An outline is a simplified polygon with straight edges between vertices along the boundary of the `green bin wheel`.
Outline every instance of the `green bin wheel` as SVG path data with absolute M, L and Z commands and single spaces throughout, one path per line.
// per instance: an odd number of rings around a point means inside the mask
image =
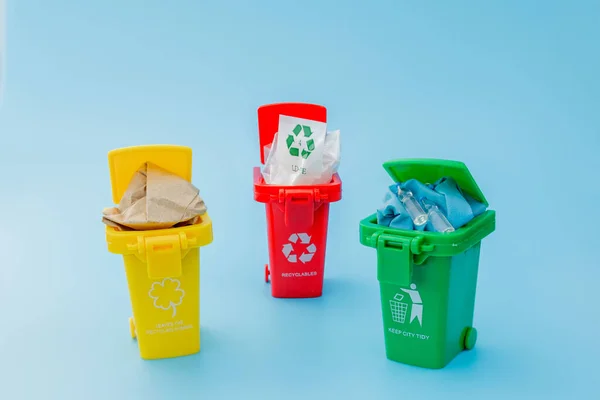
M 472 350 L 475 346 L 477 339 L 477 331 L 474 327 L 471 327 L 467 328 L 464 340 L 464 346 L 466 350 Z
M 133 319 L 133 317 L 129 317 L 129 325 L 131 337 L 135 339 L 136 337 L 136 332 L 135 323 Z

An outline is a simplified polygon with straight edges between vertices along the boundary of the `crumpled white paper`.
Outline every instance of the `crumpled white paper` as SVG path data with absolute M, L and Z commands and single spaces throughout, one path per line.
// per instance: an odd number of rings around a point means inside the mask
M 287 185 L 306 185 L 325 184 L 329 183 L 339 167 L 341 151 L 340 136 L 340 130 L 327 132 L 325 123 L 281 115 L 279 121 L 279 128 L 271 145 L 264 148 L 266 161 L 262 173 L 266 184 Z

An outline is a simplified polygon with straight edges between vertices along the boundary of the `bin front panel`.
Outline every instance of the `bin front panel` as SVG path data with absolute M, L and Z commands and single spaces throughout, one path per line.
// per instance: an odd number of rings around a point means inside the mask
M 181 266 L 181 275 L 175 277 L 149 278 L 147 263 L 134 255 L 124 255 L 125 267 L 136 330 L 136 334 L 139 345 L 141 357 L 145 359 L 167 358 L 187 355 L 197 353 L 200 349 L 199 290 L 199 248 L 192 248 L 183 255 Z
M 329 205 L 327 202 L 313 203 L 313 210 L 310 218 L 286 218 L 286 208 L 284 204 L 273 201 L 266 204 L 271 284 L 272 296 L 277 297 L 320 297 L 322 293 L 327 234 Z
M 386 354 L 389 359 L 407 364 L 430 368 L 442 368 L 445 364 L 446 322 L 448 307 L 448 297 L 451 257 L 432 257 L 423 264 L 414 266 L 411 283 L 407 286 L 401 286 L 387 282 L 380 282 L 380 287 Z M 383 267 L 394 269 L 401 267 L 398 265 L 387 265 Z

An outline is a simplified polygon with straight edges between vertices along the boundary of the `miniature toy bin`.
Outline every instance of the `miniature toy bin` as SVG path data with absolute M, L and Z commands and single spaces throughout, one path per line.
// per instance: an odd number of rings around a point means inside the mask
M 329 213 L 329 203 L 341 200 L 341 181 L 338 174 L 333 175 L 330 183 L 317 185 L 287 186 L 266 184 L 262 175 L 260 167 L 254 167 L 254 197 L 257 202 L 265 203 L 270 264 L 265 266 L 265 281 L 271 282 L 271 292 L 273 297 L 282 298 L 306 298 L 322 296 Z M 265 163 L 264 148 L 272 143 L 274 136 L 278 129 L 279 114 L 317 121 L 326 122 L 326 108 L 318 105 L 298 103 L 281 103 L 262 106 L 258 110 L 258 119 L 261 156 L 261 163 Z
M 377 276 L 379 280 L 385 344 L 387 358 L 394 361 L 432 369 L 443 368 L 462 351 L 472 349 L 477 339 L 477 332 L 473 325 L 475 299 L 481 241 L 495 230 L 495 211 L 487 210 L 456 231 L 449 233 L 396 229 L 378 225 L 376 213 L 360 221 L 360 240 L 363 245 L 377 249 Z M 389 161 L 383 167 L 397 183 L 414 178 L 423 183 L 433 183 L 443 177 L 453 177 L 462 191 L 488 206 L 486 199 L 466 166 L 462 162 L 427 159 Z
M 200 351 L 200 276 L 199 247 L 212 243 L 212 222 L 207 212 L 193 225 L 167 229 L 139 231 L 123 231 L 110 226 L 106 226 L 106 238 L 109 252 L 123 255 L 133 315 L 129 322 L 131 336 L 137 339 L 141 357 L 145 359 L 169 358 L 193 354 Z M 191 182 L 192 151 L 189 147 L 156 145 L 124 148 L 111 151 L 108 156 L 114 204 L 119 203 L 136 171 L 146 162 L 151 162 Z

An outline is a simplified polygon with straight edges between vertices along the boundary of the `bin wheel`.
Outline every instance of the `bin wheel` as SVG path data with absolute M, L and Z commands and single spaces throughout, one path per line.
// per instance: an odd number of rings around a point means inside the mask
M 467 350 L 472 350 L 475 346 L 477 339 L 477 330 L 473 327 L 468 327 L 465 334 L 464 339 L 464 348 Z
M 268 283 L 269 283 L 269 281 L 270 273 L 269 268 L 267 263 L 265 266 L 265 282 Z
M 136 332 L 135 323 L 133 317 L 129 317 L 129 325 L 131 337 L 135 339 L 136 337 Z

